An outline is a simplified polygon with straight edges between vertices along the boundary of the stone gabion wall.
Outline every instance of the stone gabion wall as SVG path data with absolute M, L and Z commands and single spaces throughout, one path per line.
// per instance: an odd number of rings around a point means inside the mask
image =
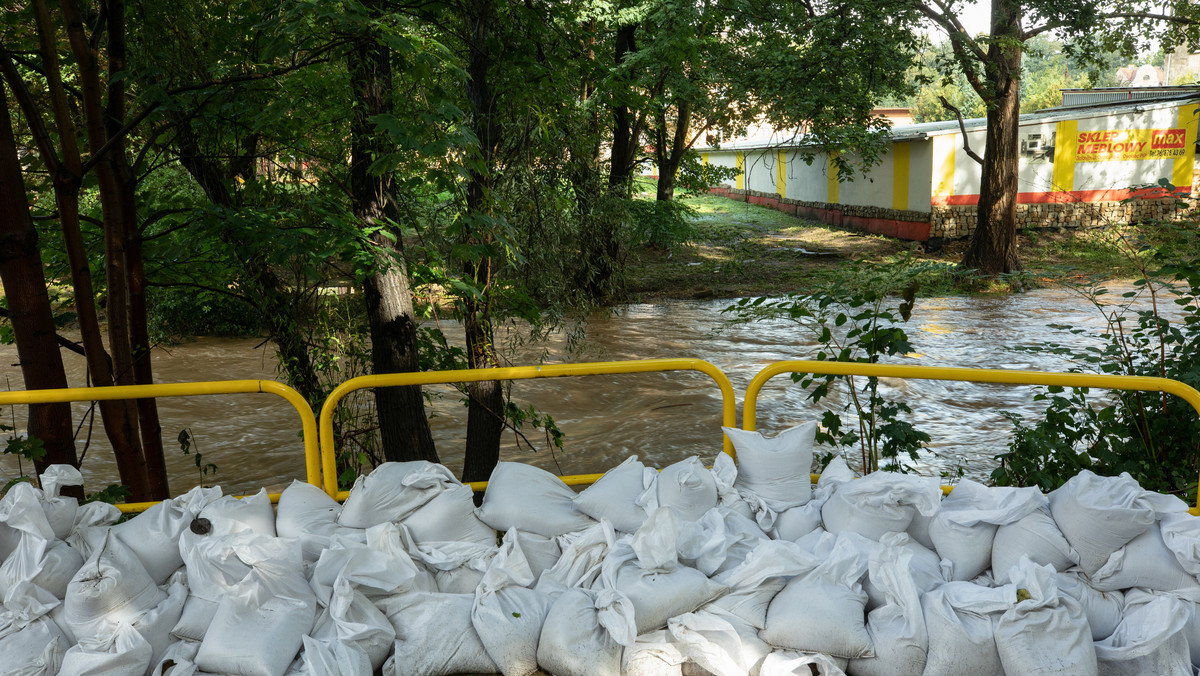
M 1095 228 L 1113 224 L 1149 220 L 1174 220 L 1187 208 L 1186 204 L 1173 198 L 1160 199 L 1145 199 L 1128 202 L 1077 202 L 1046 204 L 1017 204 L 1017 228 Z M 977 219 L 977 207 L 973 205 L 934 207 L 931 222 L 931 238 L 955 239 L 969 236 L 975 230 Z

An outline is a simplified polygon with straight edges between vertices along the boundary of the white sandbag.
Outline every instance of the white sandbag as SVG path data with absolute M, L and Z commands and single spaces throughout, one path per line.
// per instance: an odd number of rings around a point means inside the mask
M 952 562 L 952 580 L 969 581 L 991 566 L 993 540 L 999 526 L 1016 522 L 1047 504 L 1047 498 L 1035 488 L 989 487 L 964 478 L 944 500 L 929 526 L 929 535 L 939 556 Z
M 547 615 L 538 643 L 537 662 L 541 668 L 557 676 L 620 676 L 624 648 L 634 644 L 636 634 L 633 606 L 623 594 L 609 589 L 596 590 L 575 588 L 559 594 Z
M 180 618 L 171 633 L 177 638 L 201 642 L 216 612 L 220 599 L 230 593 L 250 572 L 251 568 L 237 553 L 246 548 L 269 546 L 274 544 L 271 540 L 248 531 L 226 536 L 195 536 L 195 543 L 185 543 L 192 535 L 188 531 L 181 535 L 181 549 L 188 574 L 188 587 L 189 595 Z
M 470 487 L 460 485 L 446 488 L 401 521 L 418 544 L 433 542 L 469 542 L 496 546 L 496 532 L 478 518 L 475 513 L 474 494 Z
M 758 637 L 756 628 L 746 623 L 736 616 L 718 608 L 713 610 L 701 610 L 671 618 L 668 624 L 668 630 L 680 652 L 688 662 L 706 673 L 718 676 L 741 676 L 753 672 L 755 668 L 774 648 Z
M 867 629 L 872 641 L 874 656 L 851 660 L 848 671 L 855 676 L 920 676 L 924 673 L 929 641 L 924 621 L 919 590 L 912 576 L 913 562 L 913 550 L 903 547 L 880 547 L 879 554 L 872 557 L 869 568 L 869 575 L 876 585 L 882 589 L 886 602 L 869 613 L 867 619 Z
M 715 480 L 709 470 L 704 467 L 696 455 L 666 467 L 660 472 L 656 485 L 657 506 L 671 508 L 681 520 L 697 520 L 718 504 L 718 494 Z
M 616 536 L 612 525 L 605 519 L 591 527 L 560 539 L 562 554 L 554 566 L 544 571 L 539 577 L 535 588 L 539 591 L 554 594 L 571 588 L 582 587 L 591 588 L 600 575 L 603 563 L 616 541 Z
M 206 672 L 200 672 L 198 667 L 193 663 L 201 643 L 192 641 L 177 641 L 169 645 L 154 667 L 151 676 L 196 676 Z
M 1139 604 L 1130 609 L 1111 636 L 1095 643 L 1096 655 L 1099 661 L 1099 673 L 1104 676 L 1140 676 L 1151 674 L 1158 676 L 1192 676 L 1193 670 L 1191 665 L 1185 629 L 1189 613 L 1180 599 L 1161 594 L 1144 604 Z
M 366 657 L 367 674 L 373 673 L 382 666 L 393 648 L 396 634 L 386 615 L 360 592 L 352 587 L 347 578 L 341 577 L 335 583 L 329 605 L 320 615 L 310 636 L 305 637 L 306 654 L 310 638 L 322 642 L 321 667 L 312 666 L 308 671 L 326 673 L 328 669 L 322 659 L 332 653 L 335 657 L 342 649 L 330 646 L 352 646 Z M 318 656 L 314 655 L 305 659 L 312 664 L 318 664 Z
M 811 495 L 811 475 L 816 422 L 808 422 L 787 429 L 772 438 L 764 437 L 760 432 L 751 432 L 729 427 L 722 428 L 733 444 L 737 457 L 738 475 L 735 485 L 738 489 L 756 494 L 772 509 L 778 512 L 807 503 Z
M 329 547 L 331 535 L 339 528 L 337 517 L 343 507 L 317 486 L 296 480 L 281 493 L 276 509 L 276 530 L 279 537 L 300 539 L 305 560 L 311 562 L 319 558 L 321 550 Z
M 803 653 L 789 650 L 777 650 L 768 655 L 763 661 L 759 670 L 759 676 L 845 676 L 844 667 L 847 660 L 822 654 Z
M 827 497 L 814 494 L 808 503 L 782 511 L 775 517 L 769 533 L 772 538 L 781 540 L 794 541 L 822 527 L 821 512 Z
M 1017 592 L 1014 604 L 999 617 L 994 628 L 996 647 L 1006 673 L 1034 676 L 1040 674 L 1069 674 L 1084 676 L 1098 673 L 1097 657 L 1086 615 L 1081 605 L 1067 594 L 1059 594 L 1056 583 L 1057 572 L 1050 566 L 1041 566 L 1023 558 L 1009 573 Z
M 1090 585 L 1099 591 L 1113 591 L 1138 587 L 1161 591 L 1168 591 L 1200 587 L 1200 582 L 1183 568 L 1175 555 L 1165 544 L 1157 524 L 1152 524 L 1149 528 L 1112 554 L 1104 565 L 1089 578 Z
M 725 587 L 712 581 L 698 570 L 681 565 L 671 570 L 654 569 L 647 570 L 632 562 L 621 567 L 616 574 L 612 587 L 627 596 L 633 606 L 638 634 L 644 633 L 665 627 L 671 617 L 693 611 L 727 591 Z
M 92 640 L 82 640 L 65 652 L 59 675 L 64 676 L 144 676 L 151 667 L 152 647 L 132 626 L 124 622 L 119 622 L 112 634 Z
M 65 540 L 74 525 L 79 504 L 77 498 L 60 495 L 61 487 L 66 486 L 82 486 L 84 482 L 82 474 L 77 468 L 66 464 L 55 464 L 48 467 L 39 477 L 42 490 L 42 508 L 57 538 Z
M 208 520 L 210 528 L 208 535 L 218 536 L 247 531 L 271 537 L 276 537 L 275 512 L 265 488 L 254 495 L 238 499 L 233 496 L 224 496 L 206 505 L 199 513 L 199 517 Z
M 479 518 L 496 531 L 504 531 L 513 528 L 552 537 L 586 528 L 594 524 L 595 520 L 579 511 L 574 504 L 576 494 L 557 477 L 542 469 L 521 463 L 499 462 L 493 471 L 481 507 L 476 511 Z
M 622 676 L 683 676 L 682 666 L 687 660 L 666 630 L 660 630 L 637 636 L 634 644 L 623 651 L 621 672 Z
M 1160 533 L 1166 546 L 1174 553 L 1180 565 L 1190 574 L 1194 576 L 1200 576 L 1200 520 L 1188 513 L 1182 513 L 1159 515 L 1159 521 Z
M 559 560 L 562 554 L 562 550 L 557 539 L 547 537 L 532 533 L 528 533 L 514 529 L 520 547 L 526 558 L 535 579 L 539 578 L 544 571 L 553 567 Z
M 327 639 L 319 639 L 308 636 L 303 636 L 303 650 L 300 657 L 303 665 L 299 673 L 309 676 L 369 676 L 374 673 L 369 656 L 356 644 Z M 289 668 L 289 674 L 294 672 Z
M 394 653 L 383 666 L 383 673 L 388 676 L 445 676 L 467 673 L 497 673 L 497 665 L 492 661 L 480 640 L 471 620 L 472 595 L 419 592 L 410 592 L 381 599 L 378 604 L 396 631 Z
M 183 495 L 154 505 L 138 516 L 112 527 L 112 531 L 142 563 L 146 571 L 156 584 L 161 584 L 184 563 L 177 544 L 181 533 L 190 527 L 201 511 L 210 503 L 221 497 L 220 487 L 207 488 L 197 487 Z
M 735 486 L 737 478 L 737 470 L 736 463 L 730 455 L 722 452 L 715 457 L 711 471 L 718 494 L 718 508 L 751 520 L 756 519 L 754 509 L 750 503 L 746 501 Z
M 407 547 L 419 550 L 414 543 L 405 544 L 406 532 L 401 525 L 389 522 L 371 528 L 366 531 L 367 542 L 363 546 L 347 543 L 335 543 L 334 547 L 323 551 L 310 572 L 310 585 L 321 605 L 328 607 L 336 580 L 343 578 L 370 599 L 393 595 L 405 591 L 435 591 L 437 587 L 435 578 L 430 570 L 413 558 Z
M 313 629 L 316 613 L 316 598 L 302 575 L 301 558 L 297 542 L 294 556 L 287 559 L 272 556 L 249 562 L 253 567 L 251 573 L 221 600 L 196 657 L 196 665 L 205 670 L 244 676 L 282 676 L 302 647 L 302 637 Z
M 43 540 L 39 536 L 29 532 L 24 532 L 15 551 L 0 565 L 0 596 L 5 594 L 19 582 L 30 582 L 50 592 L 58 598 L 62 598 L 70 581 L 83 564 L 83 558 L 77 551 L 61 540 Z
M 579 511 L 595 520 L 608 519 L 617 531 L 632 532 L 638 529 L 649 515 L 638 500 L 641 495 L 654 487 L 658 474 L 655 470 L 642 464 L 636 456 L 631 456 L 615 467 L 609 470 L 598 480 L 575 497 L 574 502 Z
M 528 588 L 534 581 L 533 573 L 520 547 L 517 530 L 509 530 L 504 537 L 504 541 L 479 584 L 471 611 L 472 622 L 486 651 L 504 676 L 525 676 L 537 672 L 537 645 L 545 619 L 553 602 L 550 596 Z
M 1050 511 L 1060 531 L 1077 553 L 1080 566 L 1087 575 L 1095 574 L 1107 561 L 1111 554 L 1148 529 L 1156 520 L 1155 512 L 1143 498 L 1145 492 L 1126 472 L 1117 477 L 1100 477 L 1088 470 L 1084 470 L 1049 494 Z
M 817 566 L 820 560 L 794 543 L 768 540 L 760 543 L 747 556 L 744 562 L 735 568 L 717 575 L 712 580 L 729 588 L 728 592 L 703 608 L 710 610 L 715 607 L 731 613 L 757 629 L 765 628 L 768 608 L 773 598 L 786 584 L 788 579 L 809 572 Z
M 19 582 L 10 589 L 0 609 L 0 663 L 3 667 L 3 673 L 14 676 L 52 676 L 58 673 L 64 655 L 72 641 L 65 636 L 58 626 L 47 614 L 60 604 L 59 600 L 45 590 L 29 582 Z
M 157 664 L 171 643 L 175 640 L 171 634 L 173 627 L 178 623 L 188 594 L 186 585 L 172 578 L 172 582 L 168 586 L 166 597 L 156 606 L 134 619 L 132 626 L 147 642 L 151 647 L 151 665 Z M 110 625 L 112 631 L 115 631 L 115 625 Z
M 861 587 L 861 579 L 867 568 L 867 561 L 860 558 L 857 547 L 844 538 L 839 538 L 829 556 L 810 571 L 794 578 L 777 594 L 768 607 L 765 627 L 761 633 L 762 638 L 772 645 L 787 649 L 819 653 L 848 658 L 867 657 L 873 655 L 871 641 L 865 627 L 865 604 L 868 597 Z
M 1101 592 L 1091 587 L 1079 572 L 1073 573 L 1057 573 L 1055 582 L 1060 594 L 1071 596 L 1081 605 L 1087 618 L 1093 641 L 1098 641 L 1109 637 L 1119 624 L 1124 614 L 1124 594 L 1119 591 Z
M 498 550 L 496 544 L 483 544 L 476 542 L 441 542 L 415 546 L 410 550 L 414 558 L 434 573 L 437 591 L 449 594 L 473 594 Z
M 1010 607 L 1015 600 L 1016 590 L 1011 584 L 996 588 L 981 587 L 970 582 L 957 581 L 948 583 L 922 596 L 923 613 L 929 642 L 924 676 L 1001 676 L 1005 674 L 997 648 L 993 629 L 995 618 Z
M 441 492 L 451 487 L 462 485 L 445 466 L 425 461 L 384 462 L 367 475 L 360 475 L 354 483 L 338 517 L 338 522 L 343 526 L 365 529 L 383 523 L 400 521 Z
M 941 489 L 936 478 L 920 477 L 880 471 L 873 473 L 861 479 L 840 484 L 822 507 L 822 519 L 825 529 L 831 533 L 854 532 L 876 541 L 885 533 L 896 531 L 907 531 L 916 513 L 933 514 L 940 505 Z
M 136 619 L 163 602 L 167 595 L 155 583 L 141 564 L 140 559 L 117 537 L 110 532 L 103 546 L 70 581 L 64 600 L 64 622 L 79 642 L 101 642 L 112 633 L 116 624 L 121 623 L 132 626 Z
M 877 544 L 863 538 L 859 541 L 860 546 L 867 554 L 868 560 L 872 566 L 888 557 L 891 550 L 906 550 L 910 555 L 905 561 L 903 574 L 911 578 L 919 596 L 947 582 L 952 563 L 939 559 L 937 554 L 914 540 L 908 533 L 902 532 L 885 533 Z M 869 569 L 868 574 L 864 579 L 863 586 L 868 595 L 867 612 L 884 605 L 888 602 L 886 590 L 872 576 Z M 873 543 L 874 547 L 861 547 L 866 543 Z
M 678 534 L 677 543 L 679 560 L 683 563 L 696 568 L 708 576 L 736 567 L 742 563 L 750 551 L 762 541 L 769 539 L 753 520 L 730 510 L 719 507 L 708 512 L 697 521 L 684 521 L 678 524 Z
M 996 580 L 1002 584 L 1008 582 L 1008 572 L 1023 556 L 1027 556 L 1033 563 L 1052 566 L 1061 573 L 1078 564 L 1078 555 L 1062 534 L 1047 508 L 1032 512 L 1016 522 L 999 526 L 996 532 L 991 553 L 992 570 Z

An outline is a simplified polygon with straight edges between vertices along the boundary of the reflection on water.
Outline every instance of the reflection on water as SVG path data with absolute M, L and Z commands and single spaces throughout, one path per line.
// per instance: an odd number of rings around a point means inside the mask
M 506 435 L 503 459 L 529 462 L 559 473 L 600 472 L 633 453 L 660 467 L 695 453 L 710 458 L 721 446 L 719 389 L 702 373 L 676 372 L 517 381 L 511 386 L 515 398 L 550 413 L 567 435 L 565 452 L 519 450 L 512 434 Z M 782 321 L 722 328 L 722 309 L 731 303 L 721 300 L 630 305 L 588 322 L 585 354 L 568 355 L 566 336 L 554 336 L 549 344 L 518 348 L 512 364 L 535 363 L 545 350 L 550 362 L 690 357 L 709 361 L 728 374 L 740 399 L 753 374 L 773 361 L 812 358 L 815 344 L 793 324 Z M 1069 290 L 1041 290 L 1019 295 L 919 299 L 908 329 L 913 349 L 900 363 L 943 366 L 1065 371 L 1070 366 L 1059 357 L 1015 352 L 1006 348 L 1065 340 L 1065 334 L 1046 328 L 1048 322 L 1102 327 L 1102 319 Z M 181 428 L 190 428 L 204 460 L 220 466 L 215 480 L 229 491 L 247 491 L 263 486 L 278 489 L 304 474 L 299 418 L 287 403 L 271 394 L 254 394 L 159 400 L 173 491 L 181 491 L 199 481 L 193 461 L 180 453 L 174 440 Z M 1007 410 L 1031 417 L 1039 412 L 1030 387 L 949 382 L 884 380 L 884 394 L 905 400 L 914 410 L 912 422 L 933 437 L 929 455 L 917 466 L 925 473 L 952 472 L 961 467 L 970 477 L 984 479 L 990 472 L 994 454 L 1004 449 L 1011 427 L 1000 412 Z M 204 339 L 154 353 L 157 382 L 276 378 L 271 350 L 256 340 Z M 769 382 L 759 397 L 757 424 L 768 435 L 821 414 L 785 375 Z M 457 472 L 461 465 L 466 412 L 457 393 L 447 385 L 435 401 L 432 425 L 441 458 Z M 116 481 L 116 470 L 98 427 L 83 465 L 90 487 Z M 2 346 L 0 365 L 12 389 L 22 386 L 14 348 Z M 72 385 L 83 385 L 84 364 L 76 355 L 65 353 Z M 0 460 L 0 476 L 13 477 L 17 463 L 9 456 Z M 74 405 L 77 425 L 87 404 Z M 545 450 L 544 440 L 529 432 L 531 439 Z M 841 406 L 836 395 L 822 405 Z

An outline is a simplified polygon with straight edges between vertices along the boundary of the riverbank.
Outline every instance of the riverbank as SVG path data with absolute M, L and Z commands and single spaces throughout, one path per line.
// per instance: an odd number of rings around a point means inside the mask
M 840 264 L 854 259 L 883 263 L 908 258 L 914 262 L 936 262 L 957 266 L 969 242 L 964 239 L 928 249 L 921 243 L 899 240 L 796 218 L 768 208 L 708 195 L 683 198 L 694 211 L 692 238 L 668 249 L 643 249 L 631 253 L 627 271 L 629 301 L 642 302 L 671 299 L 731 298 L 752 295 L 775 295 L 809 290 L 833 278 Z M 1019 234 L 1019 251 L 1024 270 L 1003 280 L 946 279 L 947 291 L 972 292 L 1020 290 L 1094 281 L 1128 281 L 1141 276 L 1128 252 L 1140 246 L 1178 246 L 1178 237 L 1159 225 L 1132 226 L 1115 224 L 1101 229 L 1024 231 Z

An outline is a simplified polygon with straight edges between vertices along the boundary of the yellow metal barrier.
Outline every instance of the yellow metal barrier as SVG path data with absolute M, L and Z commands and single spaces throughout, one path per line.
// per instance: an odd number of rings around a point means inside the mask
M 555 377 L 644 373 L 685 370 L 698 371 L 709 375 L 720 388 L 723 401 L 722 424 L 730 427 L 736 425 L 736 402 L 731 382 L 726 375 L 711 363 L 696 359 L 653 359 L 616 362 L 601 362 L 428 372 L 417 372 L 363 376 L 351 379 L 337 387 L 326 400 L 320 413 L 319 420 L 322 470 L 326 493 L 342 501 L 348 493 L 338 492 L 333 433 L 333 415 L 340 401 L 350 392 L 361 389 L 391 386 L 440 384 L 494 380 L 514 380 Z M 602 474 L 561 476 L 566 485 L 593 484 Z M 478 491 L 486 489 L 486 482 L 470 482 L 472 489 Z M 725 453 L 733 454 L 731 442 L 725 437 L 724 447 Z
M 1188 385 L 1171 379 L 1153 377 L 1051 372 L 874 364 L 847 362 L 794 360 L 777 362 L 759 371 L 748 385 L 743 405 L 743 428 L 749 431 L 756 430 L 756 408 L 758 395 L 765 383 L 775 376 L 784 373 L 800 373 L 931 380 L 950 380 L 970 382 L 1114 389 L 1136 391 L 1159 391 L 1181 397 L 1200 414 L 1200 392 Z M 1192 510 L 1193 514 L 1200 514 L 1200 491 L 1198 491 L 1197 504 Z
M 0 392 L 0 406 L 83 401 L 139 399 L 208 395 L 254 393 L 274 394 L 288 401 L 295 408 L 301 417 L 305 453 L 306 481 L 320 487 L 320 466 L 317 424 L 311 408 L 303 397 L 293 389 L 278 382 L 265 380 L 231 380 L 187 383 L 13 391 Z M 127 513 L 144 511 L 156 502 L 117 504 L 120 510 Z M 272 500 L 277 500 L 279 496 L 273 495 Z

